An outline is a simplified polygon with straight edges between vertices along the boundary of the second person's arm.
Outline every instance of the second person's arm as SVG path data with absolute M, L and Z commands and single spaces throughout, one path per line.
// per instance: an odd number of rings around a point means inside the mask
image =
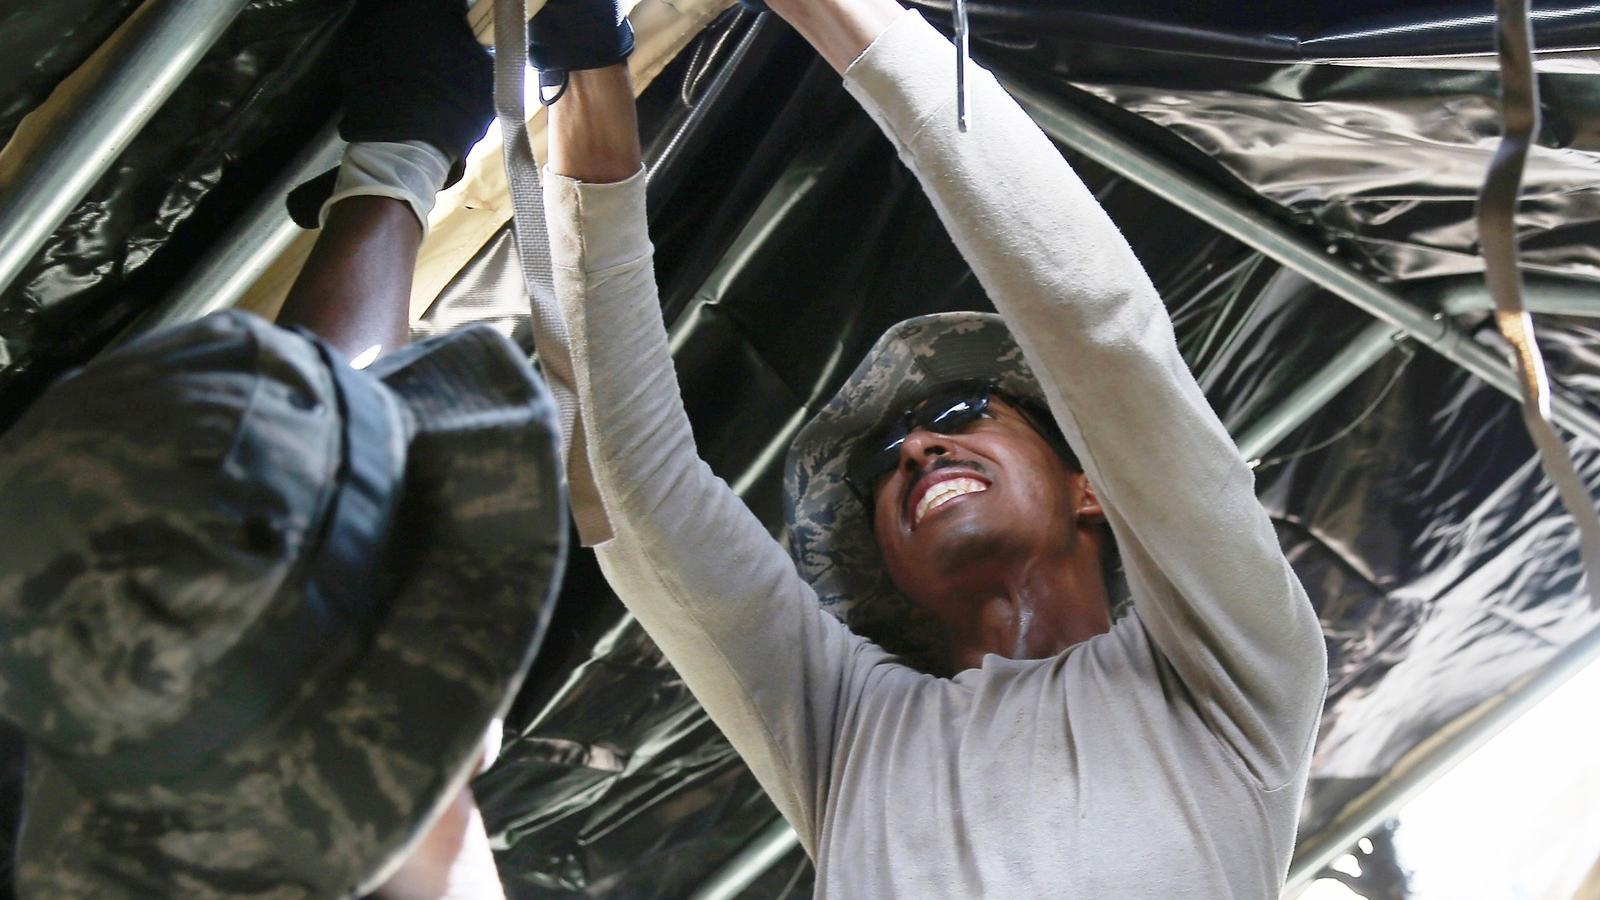
M 569 334 L 590 463 L 615 536 L 595 550 L 607 579 L 736 748 L 810 851 L 814 851 L 838 722 L 882 653 L 823 612 L 779 543 L 698 455 L 676 379 L 656 288 L 645 214 L 645 188 L 628 76 L 621 66 L 573 73 L 567 94 L 551 107 L 550 169 L 545 188 L 557 293 Z

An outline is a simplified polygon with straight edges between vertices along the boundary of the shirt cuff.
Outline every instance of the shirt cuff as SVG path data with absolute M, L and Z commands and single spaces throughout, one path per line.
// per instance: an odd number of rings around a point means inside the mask
M 554 265 L 591 272 L 601 271 L 649 257 L 652 253 L 646 210 L 647 173 L 643 168 L 626 180 L 610 183 L 590 183 L 554 173 L 545 168 L 543 175 L 547 224 L 550 236 L 552 261 Z
M 429 227 L 429 215 L 450 168 L 449 160 L 433 146 L 421 141 L 399 142 L 353 142 L 345 148 L 333 193 L 320 209 L 319 224 L 324 226 L 332 206 L 343 199 L 355 196 L 375 196 L 391 198 L 408 204 L 419 221 L 425 238 Z
M 954 122 L 955 82 L 955 52 L 951 42 L 927 23 L 918 11 L 909 8 L 881 33 L 844 72 L 844 84 L 849 93 L 859 101 L 874 120 L 903 146 L 908 145 L 926 122 L 936 115 L 946 115 Z M 979 67 L 969 62 L 968 75 L 977 75 Z

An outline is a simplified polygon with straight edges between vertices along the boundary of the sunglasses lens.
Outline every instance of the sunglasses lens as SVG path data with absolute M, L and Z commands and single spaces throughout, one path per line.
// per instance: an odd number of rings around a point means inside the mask
M 867 503 L 881 480 L 892 472 L 898 464 L 902 446 L 910 430 L 920 428 L 942 434 L 957 433 L 987 413 L 992 385 L 978 383 L 955 385 L 940 389 L 914 406 L 892 423 L 874 432 L 859 444 L 856 452 L 847 463 L 847 479 Z
M 952 434 L 961 431 L 986 413 L 992 388 L 989 384 L 974 382 L 963 382 L 946 386 L 936 391 L 913 408 L 910 414 L 911 427 L 924 429 L 941 434 Z
M 900 451 L 906 432 L 902 427 L 893 427 L 873 435 L 861 445 L 856 456 L 851 460 L 847 467 L 848 476 L 857 490 L 869 494 L 874 491 L 881 480 L 893 471 L 898 462 Z
M 958 397 L 945 398 L 937 403 L 926 403 L 918 409 L 917 424 L 921 427 L 940 434 L 954 433 L 964 428 L 980 417 L 987 406 L 987 397 L 974 397 L 969 394 Z

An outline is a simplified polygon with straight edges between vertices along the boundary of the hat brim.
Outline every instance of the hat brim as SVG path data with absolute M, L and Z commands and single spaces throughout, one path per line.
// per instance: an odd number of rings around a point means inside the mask
M 865 507 L 845 482 L 846 462 L 861 439 L 938 387 L 955 382 L 987 380 L 1009 395 L 1045 403 L 1041 388 L 1001 317 L 992 313 L 950 312 L 910 318 L 887 330 L 827 404 L 798 433 L 787 458 L 785 472 L 785 511 L 791 554 L 802 577 L 813 586 L 823 607 L 861 634 L 882 638 L 886 628 L 907 627 L 904 599 L 888 577 Z
M 391 542 L 398 583 L 367 646 L 339 671 L 323 674 L 280 720 L 229 751 L 214 765 L 176 782 L 101 797 L 76 788 L 64 773 L 40 757 L 31 762 L 18 864 L 18 886 L 32 896 L 248 896 L 282 898 L 361 894 L 385 880 L 473 773 L 489 723 L 506 712 L 537 650 L 549 620 L 565 559 L 567 528 L 553 401 L 514 345 L 487 327 L 470 327 L 404 350 L 370 368 L 399 399 L 395 413 L 415 425 L 407 453 L 405 494 Z

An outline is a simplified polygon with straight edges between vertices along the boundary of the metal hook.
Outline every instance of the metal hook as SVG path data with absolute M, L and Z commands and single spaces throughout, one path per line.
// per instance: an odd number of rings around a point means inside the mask
M 956 61 L 957 124 L 959 132 L 967 132 L 966 69 L 969 57 L 969 35 L 968 20 L 965 0 L 954 0 L 954 15 Z

